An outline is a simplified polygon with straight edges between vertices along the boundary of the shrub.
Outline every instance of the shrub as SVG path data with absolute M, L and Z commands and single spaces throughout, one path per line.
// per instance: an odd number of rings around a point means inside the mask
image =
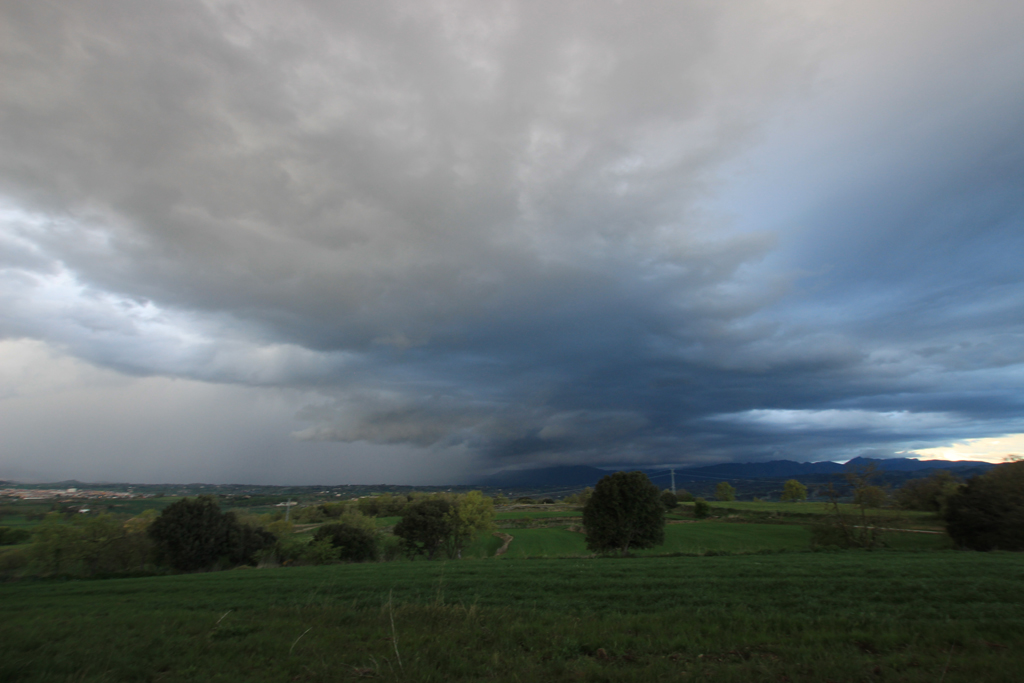
M 374 561 L 378 559 L 378 543 L 377 534 L 361 527 L 343 523 L 336 523 L 323 526 L 318 529 L 313 538 L 313 544 L 326 540 L 338 551 L 337 558 L 343 561 L 352 562 L 359 562 Z
M 671 510 L 678 506 L 679 502 L 676 495 L 672 491 L 666 490 L 661 493 L 660 500 L 666 510 Z
M 660 501 L 660 491 L 641 471 L 619 472 L 603 477 L 597 484 L 583 511 L 583 524 L 586 529 L 588 549 L 599 552 L 617 550 L 624 555 L 632 548 L 649 548 L 664 543 L 664 509 Z
M 711 507 L 704 498 L 699 497 L 695 499 L 694 510 L 694 517 L 698 519 L 704 519 L 710 516 L 711 512 Z
M 952 496 L 947 502 L 945 517 L 948 533 L 959 546 L 981 551 L 996 550 L 1024 550 L 1024 460 L 997 466 L 986 474 L 972 478 L 960 492 Z

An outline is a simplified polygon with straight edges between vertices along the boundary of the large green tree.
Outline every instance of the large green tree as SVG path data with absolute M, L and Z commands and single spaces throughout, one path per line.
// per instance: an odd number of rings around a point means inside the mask
M 650 548 L 664 543 L 664 508 L 661 502 L 659 489 L 641 471 L 630 472 L 619 472 L 603 477 L 597 484 L 583 510 L 583 524 L 586 530 L 588 549 L 598 552 L 618 551 L 624 555 L 632 548 Z
M 727 482 L 723 481 L 716 484 L 715 495 L 716 499 L 720 501 L 726 502 L 735 500 L 736 490 L 732 485 Z
M 485 496 L 479 491 L 470 491 L 456 499 L 453 506 L 445 516 L 449 526 L 448 535 L 443 544 L 446 553 L 450 559 L 461 558 L 461 553 L 466 544 L 470 542 L 480 533 L 494 530 L 494 510 L 493 501 Z
M 220 510 L 216 500 L 209 496 L 199 496 L 193 499 L 185 498 L 170 505 L 149 525 L 147 532 L 154 543 L 159 558 L 171 567 L 183 571 L 193 571 L 210 568 L 220 565 L 234 565 L 252 563 L 256 552 L 274 544 L 276 539 L 270 532 L 240 524 L 232 513 L 225 513 Z
M 785 482 L 783 492 L 779 500 L 786 502 L 792 502 L 803 501 L 807 499 L 807 487 L 797 480 L 791 479 Z
M 1024 550 L 1024 460 L 1000 465 L 983 475 L 971 478 L 962 490 L 947 500 L 945 516 L 948 533 L 959 546 L 981 551 L 996 550 Z
M 421 500 L 409 505 L 394 529 L 394 535 L 402 538 L 406 553 L 411 556 L 426 554 L 429 559 L 433 559 L 437 552 L 444 544 L 451 534 L 451 523 L 449 514 L 453 507 L 452 503 L 447 499 L 438 497 Z

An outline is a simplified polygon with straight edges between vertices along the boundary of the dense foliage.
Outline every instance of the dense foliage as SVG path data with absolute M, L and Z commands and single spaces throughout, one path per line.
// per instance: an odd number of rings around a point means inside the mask
M 664 540 L 664 508 L 661 502 L 659 489 L 641 471 L 629 472 L 619 472 L 603 477 L 597 484 L 583 511 L 583 524 L 586 530 L 588 549 L 598 552 L 618 551 L 625 555 L 631 548 L 647 548 L 662 544 Z
M 897 505 L 903 509 L 936 512 L 944 511 L 948 500 L 959 492 L 963 484 L 959 478 L 945 470 L 936 470 L 929 477 L 909 480 L 902 485 L 895 495 Z
M 378 558 L 378 539 L 377 534 L 366 528 L 344 523 L 331 523 L 318 528 L 313 538 L 313 543 L 326 541 L 337 550 L 338 559 L 350 562 L 360 562 L 373 561 Z
M 448 515 L 452 508 L 452 503 L 446 499 L 438 497 L 420 501 L 409 506 L 393 531 L 394 535 L 402 538 L 406 553 L 412 557 L 425 554 L 428 559 L 433 559 L 444 543 L 450 532 L 450 526 Z
M 671 510 L 678 506 L 679 502 L 676 494 L 671 491 L 666 490 L 661 493 L 660 499 L 666 510 Z
M 736 494 L 736 490 L 730 483 L 722 481 L 717 484 L 715 490 L 715 496 L 718 501 L 726 502 L 735 500 Z
M 222 513 L 216 501 L 210 496 L 200 496 L 193 499 L 186 498 L 168 506 L 149 527 L 148 532 L 155 545 L 159 560 L 176 569 L 184 571 L 192 571 L 211 568 L 218 565 L 253 564 L 256 552 L 273 545 L 276 539 L 272 533 L 239 523 L 233 513 Z
M 1024 550 L 1024 460 L 998 466 L 985 474 L 971 479 L 962 490 L 948 499 L 945 517 L 948 533 L 958 545 L 975 550 Z
M 797 480 L 792 479 L 785 481 L 783 492 L 779 499 L 784 502 L 795 502 L 807 500 L 807 487 Z
M 4 526 L 0 526 L 0 545 L 15 545 L 28 542 L 32 535 L 26 530 L 13 528 Z

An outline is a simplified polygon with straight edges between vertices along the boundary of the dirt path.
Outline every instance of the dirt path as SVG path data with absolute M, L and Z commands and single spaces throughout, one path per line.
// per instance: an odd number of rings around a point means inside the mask
M 503 545 L 495 552 L 495 557 L 501 556 L 507 552 L 509 546 L 513 539 L 513 536 L 502 532 L 494 532 L 493 535 L 500 538 L 504 541 Z

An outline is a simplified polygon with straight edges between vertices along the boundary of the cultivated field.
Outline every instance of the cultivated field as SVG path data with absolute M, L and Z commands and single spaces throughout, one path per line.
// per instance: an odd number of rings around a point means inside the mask
M 36 581 L 0 585 L 0 681 L 332 681 L 365 678 L 399 681 L 668 681 L 1017 681 L 1024 663 L 1024 558 L 1017 554 L 917 553 L 885 551 L 696 557 L 428 562 L 243 570 L 206 574 L 97 581 Z
M 1024 555 L 952 551 L 944 534 L 897 531 L 886 534 L 887 550 L 812 552 L 809 527 L 822 513 L 812 504 L 716 503 L 713 518 L 695 521 L 685 505 L 669 516 L 665 545 L 624 558 L 594 558 L 587 552 L 576 509 L 519 508 L 498 513 L 497 526 L 513 538 L 504 555 L 494 556 L 505 540 L 482 534 L 459 561 L 417 561 L 235 570 L 216 573 L 101 580 L 21 580 L 0 584 L 0 682 L 340 681 L 372 678 L 387 681 L 972 681 L 1017 681 L 1024 666 Z M 939 529 L 933 515 L 883 512 L 877 518 L 888 528 Z M 394 517 L 376 520 L 384 529 L 399 521 Z

